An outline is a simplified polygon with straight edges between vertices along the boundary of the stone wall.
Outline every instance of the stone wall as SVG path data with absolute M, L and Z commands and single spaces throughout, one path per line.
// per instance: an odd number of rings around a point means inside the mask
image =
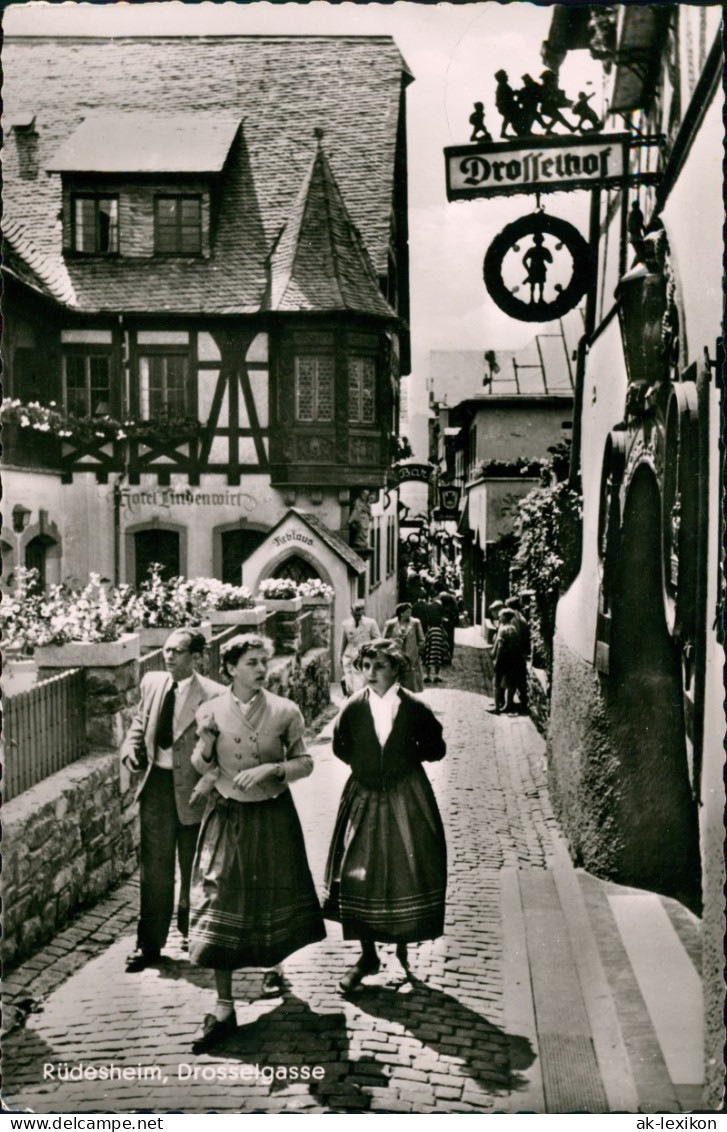
M 9 966 L 23 959 L 52 938 L 71 916 L 92 903 L 137 868 L 138 827 L 132 789 L 120 782 L 118 753 L 105 751 L 91 753 L 16 797 L 3 807 L 3 962 Z
M 138 807 L 133 801 L 135 781 L 130 785 L 127 773 L 120 769 L 118 749 L 132 717 L 138 697 L 139 663 L 132 661 L 113 668 L 88 668 L 86 672 L 87 706 L 87 732 L 90 754 L 41 782 L 8 803 L 3 809 L 3 894 L 4 906 L 2 958 L 8 967 L 26 958 L 54 936 L 73 914 L 90 905 L 138 867 Z M 309 724 L 329 704 L 330 654 L 326 647 L 310 649 L 305 655 L 278 656 L 271 661 L 267 682 L 268 690 L 295 700 Z M 58 674 L 57 669 L 41 670 L 40 677 Z

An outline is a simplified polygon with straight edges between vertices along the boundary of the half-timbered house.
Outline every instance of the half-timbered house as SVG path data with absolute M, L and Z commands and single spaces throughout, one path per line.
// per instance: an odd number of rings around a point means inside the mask
M 93 572 L 138 584 L 153 560 L 184 576 L 211 575 L 256 587 L 264 576 L 318 577 L 335 585 L 337 621 L 346 615 L 352 594 L 365 595 L 373 616 L 389 616 L 396 596 L 396 496 L 388 480 L 398 423 L 399 376 L 409 368 L 405 88 L 411 76 L 389 37 L 229 37 L 103 39 L 10 37 L 5 46 L 5 331 L 3 355 L 6 395 L 22 404 L 4 432 L 6 523 L 2 535 L 7 574 L 16 560 L 38 566 L 48 582 Z M 64 436 L 22 426 L 23 404 L 54 405 L 76 423 Z M 364 489 L 372 502 L 369 545 L 350 545 L 348 516 Z M 13 530 L 8 517 L 17 505 L 32 512 L 25 530 Z

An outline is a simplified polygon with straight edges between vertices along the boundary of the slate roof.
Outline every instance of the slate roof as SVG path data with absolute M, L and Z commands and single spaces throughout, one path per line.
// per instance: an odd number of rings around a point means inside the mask
M 71 282 L 62 262 L 56 264 L 54 269 L 50 269 L 47 258 L 40 253 L 31 240 L 24 226 L 19 222 L 5 218 L 3 222 L 3 246 L 2 250 L 3 268 L 22 282 L 47 297 L 61 303 L 71 306 L 75 304 L 75 298 Z
M 103 113 L 93 114 L 85 119 L 46 165 L 46 170 L 58 172 L 181 173 L 216 173 L 221 171 L 240 123 L 239 119 L 226 119 L 214 114 L 189 113 L 170 115 L 157 115 L 151 107 L 148 112 L 120 112 L 112 115 Z
M 4 150 L 4 203 L 6 220 L 21 224 L 44 262 L 46 278 L 65 278 L 76 306 L 87 311 L 249 313 L 260 310 L 268 292 L 268 257 L 292 215 L 307 175 L 315 175 L 316 127 L 324 129 L 327 159 L 350 221 L 360 234 L 362 256 L 369 255 L 375 275 L 386 273 L 399 101 L 406 67 L 391 37 L 228 37 L 94 39 L 7 37 L 4 46 L 4 112 L 9 122 L 18 111 L 36 115 L 38 175 L 30 176 L 21 151 L 27 140 L 10 131 Z M 61 176 L 44 172 L 54 157 L 88 115 L 154 111 L 154 115 L 207 114 L 243 122 L 229 151 L 212 256 L 208 259 L 69 258 L 64 264 L 58 218 L 61 205 Z M 297 259 L 285 309 L 310 309 L 311 296 L 295 295 Z M 345 278 L 347 268 L 338 274 L 338 288 L 354 300 Z
M 282 311 L 318 310 L 356 310 L 395 318 L 396 314 L 383 297 L 373 267 L 355 227 L 352 223 L 324 150 L 319 147 L 288 222 L 270 259 L 271 281 L 270 309 Z

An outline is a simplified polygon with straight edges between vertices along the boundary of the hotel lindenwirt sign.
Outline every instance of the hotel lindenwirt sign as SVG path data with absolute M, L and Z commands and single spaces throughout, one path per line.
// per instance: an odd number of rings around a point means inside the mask
M 524 193 L 538 193 L 599 188 L 624 184 L 628 177 L 629 136 L 625 134 L 599 135 L 595 137 L 536 137 L 510 142 L 490 142 L 445 148 L 448 201 L 454 201 Z

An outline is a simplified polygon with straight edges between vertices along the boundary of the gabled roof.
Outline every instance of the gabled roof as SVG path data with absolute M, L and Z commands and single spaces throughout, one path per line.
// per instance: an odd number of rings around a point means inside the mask
M 381 293 L 373 267 L 348 212 L 325 152 L 320 145 L 292 209 L 290 218 L 270 258 L 270 309 L 282 311 L 321 310 L 350 310 L 392 317 L 397 317 Z
M 249 313 L 260 310 L 268 292 L 268 258 L 282 229 L 290 222 L 299 193 L 317 151 L 313 128 L 324 129 L 327 159 L 348 213 L 377 275 L 386 274 L 393 195 L 397 130 L 406 67 L 391 37 L 289 37 L 257 36 L 97 39 L 8 37 L 3 45 L 4 113 L 10 121 L 18 111 L 35 115 L 34 160 L 40 173 L 30 180 L 24 171 L 22 146 L 27 143 L 12 130 L 4 149 L 4 206 L 6 219 L 21 221 L 51 276 L 66 272 L 79 308 L 87 311 Z M 231 146 L 224 174 L 211 256 L 159 260 L 85 257 L 62 259 L 61 176 L 44 172 L 54 157 L 92 111 L 111 116 L 134 113 L 209 115 L 244 123 Z
M 88 116 L 63 144 L 46 166 L 48 172 L 168 173 L 219 173 L 222 169 L 241 121 L 212 114 L 193 114 L 157 115 L 151 107 L 148 112 L 119 112 L 112 115 L 99 113 Z
M 357 574 L 364 573 L 366 566 L 364 560 L 337 534 L 330 529 L 314 514 L 301 511 L 296 508 L 291 508 L 288 514 L 294 514 L 309 526 L 312 531 L 336 554 L 345 561 L 351 570 Z

